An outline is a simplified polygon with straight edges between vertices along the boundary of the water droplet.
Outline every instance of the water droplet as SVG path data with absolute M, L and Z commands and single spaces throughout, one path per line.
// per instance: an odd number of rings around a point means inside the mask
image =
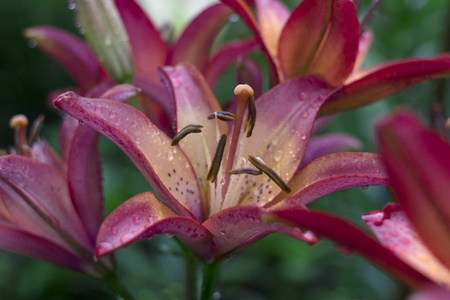
M 401 238 L 400 241 L 403 245 L 407 245 L 411 242 L 410 241 L 409 239 L 404 237 L 405 238 Z
M 76 4 L 71 0 L 69 1 L 68 2 L 68 9 L 70 10 L 74 10 L 76 8 Z
M 113 249 L 114 247 L 112 243 L 108 242 L 103 242 L 99 243 L 99 244 L 97 248 L 97 252 L 101 253 L 101 254 L 109 251 Z
M 299 96 L 300 100 L 304 100 L 308 98 L 308 94 L 304 92 L 301 92 Z
M 221 293 L 217 291 L 213 293 L 213 299 L 215 300 L 219 300 L 221 297 Z
M 362 190 L 366 190 L 370 187 L 366 185 L 367 186 L 362 186 L 361 188 Z
M 128 233 L 124 234 L 121 238 L 121 242 L 124 244 L 127 243 L 133 239 L 134 237 L 134 235 L 130 233 Z
M 75 28 L 80 29 L 81 27 L 81 22 L 78 21 L 74 23 Z
M 166 235 L 169 239 L 170 238 L 174 237 L 174 234 L 170 233 L 166 233 Z
M 272 144 L 275 145 L 277 144 L 279 140 L 278 136 L 275 136 L 272 141 Z
M 78 121 L 79 125 L 81 125 L 82 126 L 86 124 L 81 120 Z
M 146 220 L 151 224 L 155 222 L 155 220 L 153 216 L 152 216 L 151 216 Z
M 113 234 L 117 234 L 118 232 L 117 228 L 115 227 L 114 226 L 111 230 L 112 235 Z
M 274 157 L 275 161 L 279 162 L 281 160 L 283 152 L 280 150 L 279 150 L 275 152 Z
M 36 39 L 32 39 L 28 40 L 28 47 L 30 48 L 34 48 L 36 47 L 38 43 Z
M 173 87 L 175 88 L 179 88 L 181 85 L 180 81 L 176 80 L 178 79 L 173 78 L 172 83 Z
M 133 223 L 137 225 L 141 222 L 140 221 L 139 217 L 135 216 L 133 218 Z
M 173 152 L 174 151 L 170 150 L 168 152 L 168 160 L 171 161 L 172 161 L 174 157 Z
M 392 231 L 391 233 L 390 231 L 390 235 L 393 237 L 395 237 L 399 236 L 399 233 L 396 231 Z
M 238 14 L 233 14 L 229 16 L 229 22 L 234 22 L 232 23 L 237 22 L 238 22 L 240 18 Z
M 301 138 L 303 141 L 307 139 L 308 135 L 307 137 L 307 134 L 303 134 L 301 137 Z
M 303 118 L 307 118 L 308 117 L 308 113 L 306 112 L 304 112 L 301 114 Z
M 225 235 L 227 233 L 224 231 L 220 231 L 221 236 L 222 235 Z
M 225 185 L 226 179 L 225 181 L 225 177 L 222 177 L 220 181 L 221 186 L 222 185 Z

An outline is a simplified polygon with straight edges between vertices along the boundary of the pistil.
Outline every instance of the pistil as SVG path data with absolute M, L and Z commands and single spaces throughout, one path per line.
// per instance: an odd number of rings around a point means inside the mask
M 13 116 L 10 120 L 10 126 L 13 130 L 14 128 L 15 140 L 15 148 L 16 154 L 21 155 L 25 155 L 29 154 L 29 148 L 27 143 L 26 132 L 26 128 L 28 124 L 28 120 L 25 115 L 19 114 L 19 115 Z
M 253 130 L 254 124 L 256 121 L 256 107 L 253 114 L 250 113 L 250 105 L 253 110 L 254 104 L 249 104 L 249 101 L 254 101 L 253 97 L 254 93 L 253 89 L 248 85 L 242 84 L 235 87 L 234 93 L 237 98 L 237 105 L 235 117 L 235 122 L 233 128 L 232 136 L 230 144 L 229 153 L 227 164 L 224 174 L 225 180 L 225 184 L 223 190 L 223 199 L 228 189 L 230 180 L 231 173 L 229 173 L 233 168 L 235 161 L 237 148 L 242 127 L 246 107 L 249 107 L 249 112 L 248 117 L 246 121 L 245 127 Z

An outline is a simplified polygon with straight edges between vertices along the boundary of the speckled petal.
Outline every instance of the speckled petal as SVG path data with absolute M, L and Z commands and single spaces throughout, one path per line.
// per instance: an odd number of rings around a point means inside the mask
M 353 187 L 357 187 L 373 185 L 389 185 L 388 177 L 384 169 L 380 155 L 371 153 L 357 152 L 344 152 L 326 155 L 315 160 L 298 171 L 289 183 L 292 189 L 291 198 L 300 204 L 305 205 L 325 195 L 341 190 Z M 283 192 L 273 202 L 277 202 L 289 196 Z
M 430 251 L 422 241 L 415 231 L 412 225 L 400 205 L 390 204 L 381 211 L 376 211 L 365 215 L 361 218 L 374 233 L 382 245 L 390 250 L 407 263 L 429 278 L 440 284 L 450 287 L 450 270 L 445 267 Z
M 29 27 L 25 32 L 26 37 L 36 40 L 39 48 L 60 63 L 81 87 L 85 92 L 97 84 L 106 76 L 100 64 L 92 50 L 80 39 L 74 35 L 63 30 L 46 26 Z
M 208 61 L 212 44 L 217 35 L 228 19 L 232 12 L 228 6 L 219 3 L 209 7 L 203 11 L 194 19 L 190 22 L 179 38 L 174 46 L 171 58 L 169 64 L 174 65 L 184 62 L 189 62 L 202 72 L 204 71 Z
M 117 250 L 144 238 L 149 238 L 154 235 L 165 234 L 178 237 L 181 241 L 203 260 L 208 261 L 212 258 L 211 245 L 212 234 L 198 222 L 191 218 L 179 216 L 172 210 L 155 197 L 151 192 L 135 195 L 117 208 L 106 218 L 101 227 L 97 239 L 96 257 L 101 256 Z
M 180 215 L 189 216 L 195 215 L 195 217 L 201 219 L 202 215 L 200 209 L 201 201 L 199 189 L 195 175 L 189 161 L 179 147 L 170 147 L 170 139 L 153 124 L 147 118 L 142 112 L 129 105 L 109 100 L 84 98 L 70 92 L 62 95 L 54 101 L 54 105 L 105 135 L 114 142 L 127 154 L 165 203 Z
M 364 76 L 357 80 L 349 83 L 344 86 L 341 93 L 336 97 L 332 99 L 323 106 L 321 110 L 321 114 L 330 113 L 351 109 L 366 105 L 399 92 L 411 86 L 439 78 L 444 78 L 450 76 L 450 55 L 446 55 L 433 59 L 415 59 L 398 61 L 372 68 L 366 71 L 362 70 Z
M 395 194 L 421 239 L 438 259 L 450 269 L 450 222 L 450 205 L 449 201 L 450 187 L 450 145 L 441 139 L 437 134 L 426 128 L 411 112 L 403 110 L 381 121 L 377 126 L 377 139 L 380 150 L 386 165 L 387 172 L 391 179 L 392 186 Z
M 163 82 L 167 87 L 175 105 L 176 119 L 174 132 L 179 132 L 181 129 L 190 124 L 198 124 L 203 126 L 202 133 L 208 146 L 209 156 L 214 155 L 216 147 L 216 124 L 215 120 L 209 120 L 206 118 L 214 112 L 222 110 L 217 100 L 204 79 L 197 69 L 193 66 L 189 64 L 181 64 L 174 67 L 164 67 L 161 72 Z M 180 141 L 179 145 L 191 162 L 197 174 L 198 180 L 204 180 L 208 171 L 207 160 L 200 134 L 192 134 Z M 219 127 L 222 133 L 228 133 L 228 126 L 226 123 L 219 121 Z
M 285 182 L 289 181 L 297 170 L 304 155 L 317 112 L 322 104 L 333 91 L 323 82 L 312 77 L 304 77 L 285 82 L 272 89 L 256 101 L 256 109 L 257 113 L 255 129 L 251 138 L 244 140 L 245 148 L 242 157 L 249 155 L 258 156 L 271 168 L 277 172 Z M 269 202 L 280 192 L 280 188 L 266 176 L 264 175 L 251 178 L 253 183 L 242 185 L 250 188 L 250 194 L 243 203 L 263 205 Z
M 266 218 L 274 217 L 280 220 L 290 223 L 294 226 L 311 230 L 321 237 L 324 237 L 333 241 L 349 250 L 358 252 L 370 261 L 377 265 L 392 275 L 413 287 L 418 288 L 432 283 L 429 279 L 421 274 L 397 257 L 393 252 L 382 246 L 365 232 L 357 226 L 336 216 L 315 211 L 310 211 L 303 209 L 292 208 L 274 212 Z
M 218 212 L 202 224 L 214 235 L 214 252 L 216 258 L 222 258 L 230 256 L 240 249 L 254 243 L 268 234 L 275 232 L 280 232 L 313 245 L 317 240 L 314 235 L 309 232 L 302 232 L 297 228 L 275 224 L 268 224 L 260 218 L 266 213 L 266 210 L 257 206 L 237 206 Z
M 129 41 L 131 46 L 133 62 L 136 76 L 140 76 L 148 80 L 159 80 L 157 68 L 166 64 L 168 56 L 168 47 L 161 37 L 160 34 L 142 8 L 137 4 L 135 0 L 115 0 L 116 6 L 120 14 L 128 35 Z

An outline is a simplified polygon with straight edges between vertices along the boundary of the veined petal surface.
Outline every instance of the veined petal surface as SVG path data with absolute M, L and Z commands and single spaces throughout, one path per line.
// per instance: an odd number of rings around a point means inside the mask
M 427 248 L 425 244 L 420 239 L 406 215 L 399 205 L 393 204 L 386 207 L 381 211 L 376 211 L 365 215 L 361 218 L 374 233 L 382 245 L 389 249 L 400 258 L 425 275 L 438 283 L 450 287 L 450 270 L 443 265 Z
M 105 135 L 118 145 L 129 157 L 166 204 L 181 215 L 188 216 L 195 215 L 196 218 L 201 219 L 201 200 L 199 188 L 195 174 L 188 160 L 179 147 L 170 147 L 170 139 L 153 124 L 148 119 L 142 112 L 129 105 L 109 100 L 84 98 L 70 92 L 62 95 L 54 101 L 54 105 Z
M 414 226 L 419 236 L 435 256 L 450 269 L 450 204 L 448 196 L 450 192 L 450 145 L 445 142 L 435 133 L 425 128 L 415 116 L 410 111 L 399 111 L 392 116 L 381 121 L 377 127 L 377 136 L 378 144 L 386 165 L 396 197 Z
M 165 234 L 177 237 L 198 256 L 207 261 L 211 259 L 211 242 L 212 236 L 210 232 L 194 219 L 180 216 L 155 197 L 152 193 L 146 192 L 135 196 L 129 199 L 110 214 L 103 223 L 100 229 L 97 239 L 97 243 L 96 256 L 102 256 L 111 252 L 127 246 L 132 243 L 144 238 L 149 238 L 156 234 Z

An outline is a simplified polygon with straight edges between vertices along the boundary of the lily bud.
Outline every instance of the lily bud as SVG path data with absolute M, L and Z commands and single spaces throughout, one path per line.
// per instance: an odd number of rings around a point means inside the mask
M 129 81 L 132 77 L 133 70 L 128 39 L 122 22 L 115 6 L 112 0 L 74 0 L 77 21 L 81 26 L 81 31 L 84 35 L 96 54 L 99 60 L 110 76 L 118 82 L 123 83 Z

